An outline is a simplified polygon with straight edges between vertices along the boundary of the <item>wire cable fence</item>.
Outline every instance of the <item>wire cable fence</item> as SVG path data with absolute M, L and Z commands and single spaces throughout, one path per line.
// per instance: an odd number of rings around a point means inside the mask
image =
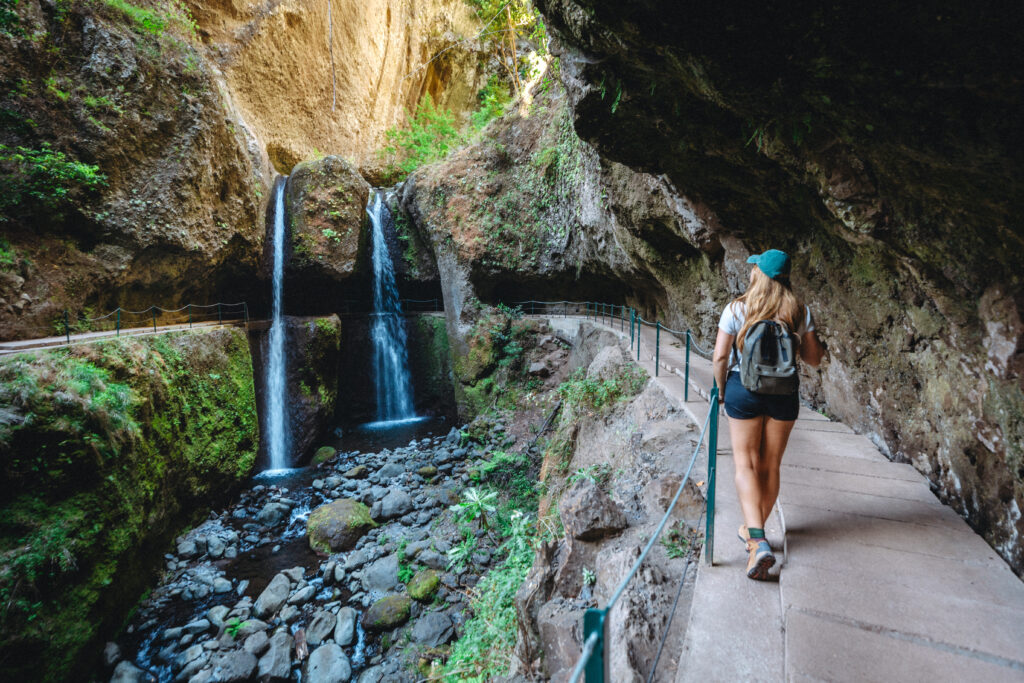
M 101 315 L 92 315 L 89 309 L 74 315 L 65 309 L 54 321 L 50 327 L 30 327 L 20 328 L 43 332 L 37 336 L 27 340 L 57 337 L 64 337 L 66 343 L 70 343 L 73 335 L 107 333 L 99 336 L 117 336 L 155 331 L 162 327 L 185 326 L 189 327 L 218 324 L 247 324 L 249 320 L 248 306 L 246 302 L 230 303 L 219 303 L 210 304 L 187 304 L 173 310 L 154 305 L 142 310 L 131 310 L 120 307 Z

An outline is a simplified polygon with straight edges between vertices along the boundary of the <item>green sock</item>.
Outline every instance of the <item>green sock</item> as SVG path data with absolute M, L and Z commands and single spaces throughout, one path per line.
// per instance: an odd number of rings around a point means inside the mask
M 765 539 L 765 531 L 761 528 L 756 528 L 748 527 L 749 535 L 751 539 Z

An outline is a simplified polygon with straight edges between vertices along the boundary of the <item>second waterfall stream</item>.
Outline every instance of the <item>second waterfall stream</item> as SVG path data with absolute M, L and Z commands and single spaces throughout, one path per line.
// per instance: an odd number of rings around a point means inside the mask
M 408 363 L 407 339 L 401 307 L 395 282 L 394 270 L 384 231 L 386 221 L 390 221 L 390 213 L 384 204 L 380 193 L 375 193 L 368 208 L 372 229 L 373 305 L 371 330 L 373 345 L 374 369 L 378 424 L 416 419 L 413 403 L 411 380 Z

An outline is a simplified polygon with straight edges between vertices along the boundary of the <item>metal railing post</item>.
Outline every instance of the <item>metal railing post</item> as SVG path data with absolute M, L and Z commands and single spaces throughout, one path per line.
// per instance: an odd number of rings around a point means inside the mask
M 655 365 L 655 375 L 658 376 L 659 374 L 660 358 L 660 321 L 656 321 L 656 342 Z
M 591 656 L 586 665 L 584 671 L 586 683 L 603 683 L 605 679 L 605 623 L 606 611 L 594 608 L 588 608 L 584 615 L 584 643 L 593 633 L 597 633 L 597 639 Z
M 68 311 L 65 309 L 63 313 L 63 318 L 65 330 L 66 340 L 67 343 L 70 344 L 69 321 Z
M 687 328 L 686 333 L 685 367 L 684 382 L 684 402 L 688 401 L 689 376 L 690 372 L 690 362 L 691 340 L 690 332 Z
M 634 341 L 634 328 L 635 312 L 631 306 L 630 311 L 630 349 L 634 348 L 633 347 Z
M 155 333 L 157 329 L 156 320 L 156 308 L 155 306 L 151 306 L 152 316 L 153 327 L 154 333 Z
M 222 307 L 221 303 L 217 303 L 218 315 L 218 324 L 222 324 L 223 323 L 222 312 Z
M 119 307 L 116 311 L 116 336 L 119 336 L 120 326 L 121 310 Z
M 641 317 L 637 314 L 636 353 L 637 351 L 636 359 L 639 363 L 640 357 L 640 346 L 642 327 L 642 321 Z
M 191 304 L 187 304 L 188 316 L 188 323 L 190 330 L 192 327 L 192 317 Z
M 717 383 L 713 382 L 713 386 L 711 390 L 709 406 L 710 416 L 708 450 L 708 488 L 706 498 L 707 511 L 706 518 L 705 543 L 705 563 L 709 566 L 713 564 L 715 501 L 716 471 L 717 463 L 718 420 L 719 404 Z
M 243 302 L 243 309 L 244 319 L 245 325 L 248 325 L 248 319 L 247 302 Z

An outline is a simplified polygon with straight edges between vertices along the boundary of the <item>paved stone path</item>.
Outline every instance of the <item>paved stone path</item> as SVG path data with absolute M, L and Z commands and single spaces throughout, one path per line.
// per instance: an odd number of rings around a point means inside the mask
M 722 415 L 716 492 L 714 566 L 700 565 L 676 682 L 709 681 L 1024 681 L 1024 584 L 1000 557 L 952 509 L 936 500 L 923 476 L 910 465 L 889 462 L 867 438 L 803 406 L 783 461 L 780 501 L 766 528 L 780 561 L 773 581 L 759 582 L 745 578 L 746 550 L 735 534 L 742 520 L 735 489 L 727 418 Z M 708 409 L 706 394 L 712 382 L 711 363 L 692 353 L 690 401 L 683 402 L 684 344 L 662 333 L 658 382 L 703 425 Z M 645 328 L 641 337 L 641 364 L 654 377 L 654 330 Z M 619 331 L 618 321 L 607 327 Z

